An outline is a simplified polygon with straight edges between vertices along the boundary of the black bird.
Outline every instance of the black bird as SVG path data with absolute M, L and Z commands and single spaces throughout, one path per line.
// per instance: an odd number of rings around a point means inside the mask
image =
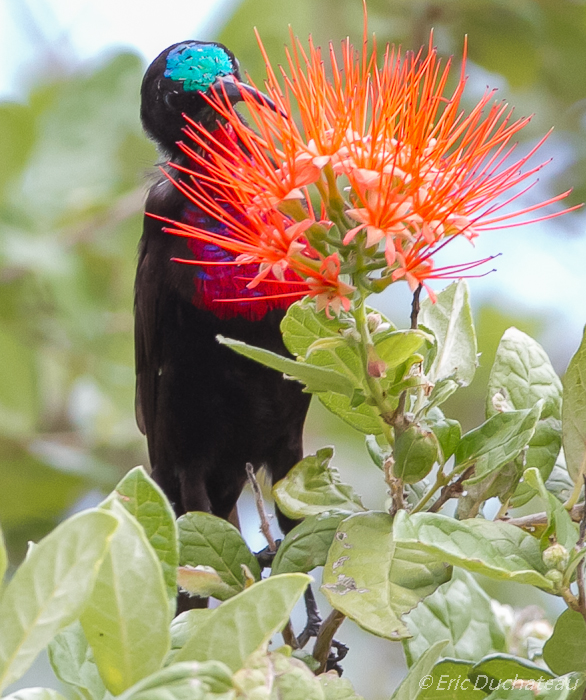
M 248 290 L 241 280 L 243 266 L 190 266 L 170 261 L 173 257 L 201 260 L 224 259 L 227 254 L 216 246 L 191 242 L 163 231 L 164 224 L 148 214 L 191 223 L 230 235 L 229 231 L 198 209 L 162 174 L 149 190 L 142 238 L 140 242 L 135 292 L 136 408 L 138 427 L 146 434 L 153 476 L 172 502 L 177 515 L 200 509 L 237 523 L 236 503 L 246 481 L 246 462 L 257 468 L 265 464 L 273 482 L 283 477 L 302 457 L 302 430 L 310 398 L 301 385 L 218 344 L 218 333 L 288 356 L 278 328 L 288 302 L 282 300 L 254 301 L 260 289 Z M 148 67 L 141 88 L 141 118 L 146 134 L 156 142 L 165 161 L 190 168 L 190 161 L 177 144 L 183 139 L 184 115 L 212 131 L 219 129 L 220 117 L 203 97 L 215 93 L 236 104 L 245 90 L 266 108 L 270 100 L 241 81 L 236 57 L 220 43 L 187 41 L 168 47 Z M 287 533 L 295 523 L 277 512 L 280 527 Z M 168 165 L 162 165 L 176 180 L 186 176 Z M 215 298 L 236 298 L 238 302 L 216 303 Z

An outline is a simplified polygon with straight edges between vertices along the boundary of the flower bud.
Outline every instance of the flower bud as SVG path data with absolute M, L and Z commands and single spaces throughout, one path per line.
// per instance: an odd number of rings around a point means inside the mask
M 552 569 L 547 571 L 545 575 L 546 578 L 553 583 L 555 588 L 557 588 L 561 586 L 563 579 L 563 574 L 556 569 Z
M 426 477 L 438 459 L 438 440 L 432 432 L 424 430 L 421 426 L 414 424 L 398 435 L 396 439 L 394 454 L 395 462 L 393 466 L 393 475 L 408 484 L 415 483 Z
M 569 561 L 569 553 L 563 545 L 559 544 L 553 544 L 545 550 L 542 554 L 543 561 L 548 569 L 556 569 L 561 572 L 565 570 Z
M 377 378 L 380 378 L 384 376 L 387 369 L 387 365 L 378 355 L 373 345 L 369 345 L 367 349 L 367 371 L 369 376 Z
M 380 313 L 372 312 L 367 315 L 367 323 L 368 329 L 370 333 L 375 333 L 378 329 L 382 321 L 382 317 Z
M 359 332 L 353 327 L 349 327 L 340 330 L 340 335 L 345 339 L 352 340 L 357 342 L 361 342 L 361 337 Z

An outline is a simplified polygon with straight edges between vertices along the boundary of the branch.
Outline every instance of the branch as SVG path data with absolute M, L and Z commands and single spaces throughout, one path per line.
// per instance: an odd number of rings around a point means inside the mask
M 419 284 L 413 295 L 412 306 L 412 310 L 410 318 L 411 322 L 411 329 L 418 329 L 418 316 L 420 309 L 420 296 L 422 289 L 422 284 Z
M 285 627 L 281 632 L 282 637 L 285 644 L 289 646 L 293 649 L 299 649 L 300 647 L 296 636 L 290 619 L 289 619 Z
M 336 632 L 346 617 L 344 614 L 334 609 L 322 624 L 316 640 L 313 652 L 313 656 L 319 663 L 319 669 L 315 672 L 317 676 L 325 671 L 333 639 Z
M 264 502 L 261 490 L 255 475 L 253 465 L 247 462 L 246 467 L 247 477 L 252 489 L 258 514 L 261 522 L 260 529 L 266 540 L 270 551 L 275 553 L 277 550 L 277 545 L 270 531 L 269 519 L 264 506 Z
M 454 481 L 443 487 L 438 498 L 427 511 L 430 512 L 438 512 L 445 503 L 452 498 L 459 496 L 462 492 L 463 488 L 462 484 L 472 473 L 475 469 L 475 465 L 471 465 Z
M 515 518 L 500 518 L 499 520 L 531 532 L 535 531 L 538 528 L 547 525 L 548 521 L 547 514 L 544 512 L 537 513 Z M 572 508 L 569 512 L 569 514 L 573 522 L 581 523 L 584 520 L 585 508 L 583 503 Z

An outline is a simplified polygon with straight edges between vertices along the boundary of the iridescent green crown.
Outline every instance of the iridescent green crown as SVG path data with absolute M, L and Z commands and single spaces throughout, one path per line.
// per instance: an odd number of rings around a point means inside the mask
M 215 82 L 218 77 L 234 73 L 234 67 L 228 54 L 221 48 L 212 44 L 202 44 L 204 45 L 182 43 L 169 52 L 166 65 L 165 77 L 182 82 L 185 91 L 206 91 Z

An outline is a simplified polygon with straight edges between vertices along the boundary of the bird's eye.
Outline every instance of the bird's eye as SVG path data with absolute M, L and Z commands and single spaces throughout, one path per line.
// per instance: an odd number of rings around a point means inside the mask
M 178 95 L 178 91 L 171 91 L 173 92 L 168 92 L 164 94 L 164 101 L 167 107 L 171 109 L 175 109 L 174 101 L 176 96 Z

